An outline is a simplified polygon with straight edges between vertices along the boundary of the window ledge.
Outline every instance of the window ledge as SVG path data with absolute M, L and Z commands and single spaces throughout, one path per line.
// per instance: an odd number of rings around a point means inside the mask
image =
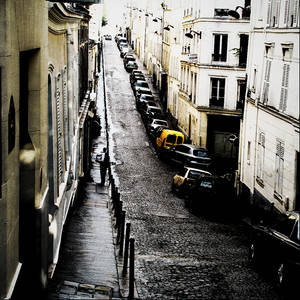
M 256 177 L 256 180 L 257 184 L 263 188 L 264 188 L 264 183 L 262 179 L 258 177 Z
M 275 190 L 273 195 L 276 200 L 281 204 L 283 204 L 282 196 L 277 192 Z

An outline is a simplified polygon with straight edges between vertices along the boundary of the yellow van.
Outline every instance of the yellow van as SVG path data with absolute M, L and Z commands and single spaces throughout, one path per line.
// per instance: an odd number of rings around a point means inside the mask
M 184 136 L 181 132 L 173 130 L 160 128 L 162 129 L 158 132 L 158 134 L 156 138 L 156 145 L 158 148 L 159 149 L 164 150 L 169 148 L 169 147 L 184 143 Z

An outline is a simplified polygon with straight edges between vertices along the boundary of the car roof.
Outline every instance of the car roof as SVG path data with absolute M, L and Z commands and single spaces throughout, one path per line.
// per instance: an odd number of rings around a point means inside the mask
M 162 119 L 153 119 L 152 122 L 158 121 L 162 121 L 167 123 L 167 121 Z
M 148 105 L 148 109 L 152 109 L 161 110 L 161 108 L 157 106 Z
M 183 167 L 189 171 L 195 171 L 203 173 L 208 175 L 212 175 L 212 173 L 208 172 L 208 171 L 196 168 L 188 167 Z
M 184 143 L 185 144 L 176 145 L 179 146 L 183 146 L 181 145 L 187 146 L 192 149 L 195 150 L 195 149 L 198 150 L 208 151 L 206 148 L 200 147 L 196 145 Z
M 164 129 L 165 132 L 169 134 L 173 134 L 171 133 L 175 134 L 178 134 L 183 135 L 182 132 L 176 130 L 168 129 Z

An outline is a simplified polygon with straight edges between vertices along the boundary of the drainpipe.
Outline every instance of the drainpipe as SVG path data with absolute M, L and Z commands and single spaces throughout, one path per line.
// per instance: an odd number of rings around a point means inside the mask
M 72 44 L 73 46 L 72 33 L 70 27 L 68 27 L 67 32 L 67 88 L 68 94 L 67 92 L 68 113 L 68 125 L 65 129 L 67 132 L 68 142 L 66 143 L 67 147 L 67 151 L 69 158 L 71 155 L 70 147 L 72 149 L 73 130 L 72 126 L 73 122 L 73 91 L 72 84 L 73 80 L 72 75 L 73 64 L 72 53 Z

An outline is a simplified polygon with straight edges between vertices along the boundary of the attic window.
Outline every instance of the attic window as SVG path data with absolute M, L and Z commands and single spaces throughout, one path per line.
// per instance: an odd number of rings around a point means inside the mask
M 267 56 L 272 55 L 272 52 L 274 48 L 274 43 L 270 42 L 265 42 L 265 52 Z
M 287 59 L 291 59 L 292 55 L 293 47 L 293 43 L 281 43 L 282 50 L 283 60 Z

